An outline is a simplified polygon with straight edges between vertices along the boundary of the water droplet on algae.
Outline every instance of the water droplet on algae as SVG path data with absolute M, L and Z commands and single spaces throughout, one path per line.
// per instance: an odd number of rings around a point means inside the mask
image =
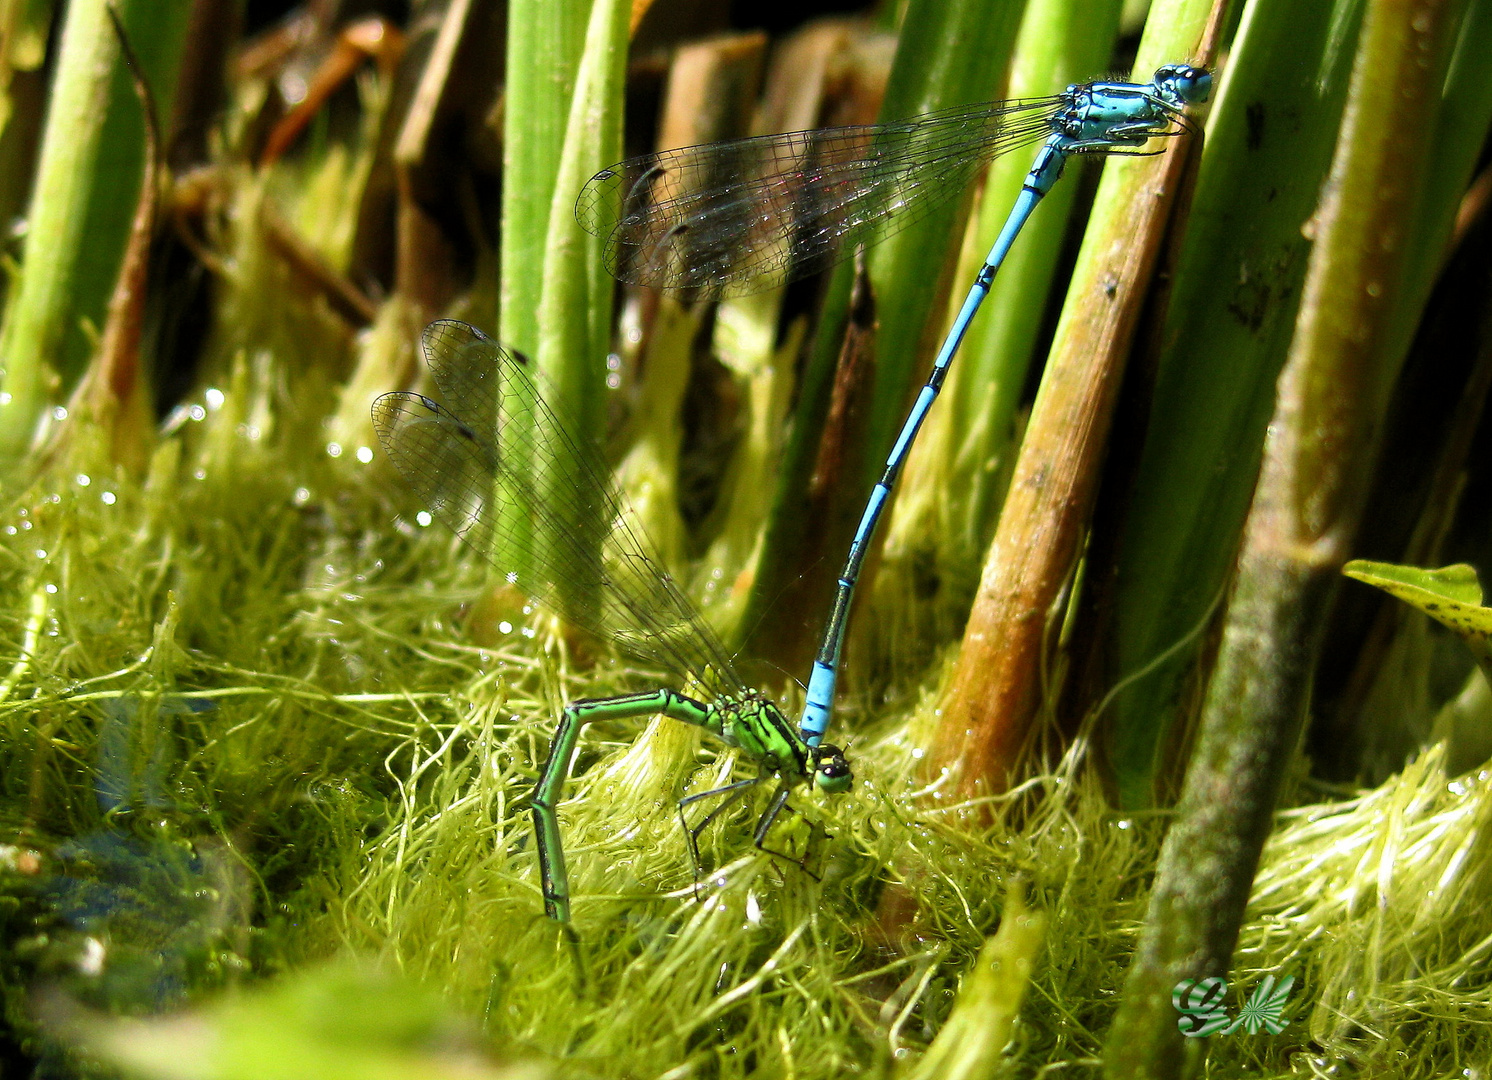
M 286 104 L 292 106 L 298 104 L 305 99 L 308 91 L 308 83 L 301 72 L 294 70 L 286 70 L 278 80 L 280 92 Z
M 76 962 L 79 972 L 90 977 L 96 977 L 103 972 L 107 951 L 101 941 L 94 937 L 90 936 L 85 938 L 83 952 Z

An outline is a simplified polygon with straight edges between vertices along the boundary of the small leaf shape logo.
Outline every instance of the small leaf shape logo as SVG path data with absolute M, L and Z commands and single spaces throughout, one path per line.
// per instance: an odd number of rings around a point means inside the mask
M 1225 979 L 1215 976 L 1199 980 L 1185 979 L 1178 983 L 1172 993 L 1173 1006 L 1183 1014 L 1178 1020 L 1178 1028 L 1187 1038 L 1203 1038 L 1215 1033 L 1229 1025 L 1230 1018 L 1221 1003 L 1229 986 Z
M 1294 976 L 1286 977 L 1276 988 L 1274 976 L 1267 976 L 1255 989 L 1242 1008 L 1238 1018 L 1221 1033 L 1230 1034 L 1241 1025 L 1250 1034 L 1257 1034 L 1262 1027 L 1272 1034 L 1280 1034 L 1289 1023 L 1284 1017 L 1284 1009 L 1294 982 Z

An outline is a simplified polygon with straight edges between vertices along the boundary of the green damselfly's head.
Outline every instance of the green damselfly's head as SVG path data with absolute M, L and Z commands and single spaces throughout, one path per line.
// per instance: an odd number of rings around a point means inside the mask
M 829 744 L 822 744 L 812 749 L 813 773 L 813 784 L 816 790 L 830 794 L 838 794 L 848 791 L 853 781 L 853 774 L 844 753 L 836 746 Z
M 1177 106 L 1200 104 L 1207 100 L 1211 92 L 1213 76 L 1207 69 L 1186 64 L 1166 64 L 1156 71 L 1153 84 L 1168 101 Z

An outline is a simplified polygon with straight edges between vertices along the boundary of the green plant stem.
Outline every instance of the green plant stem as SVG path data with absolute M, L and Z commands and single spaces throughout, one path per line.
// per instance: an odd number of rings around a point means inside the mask
M 498 335 L 504 344 L 532 356 L 538 348 L 539 306 L 551 212 L 575 82 L 591 6 L 588 0 L 513 0 L 509 3 L 504 111 L 504 174 L 502 214 L 501 287 Z
M 1407 257 L 1406 285 L 1397 299 L 1388 348 L 1397 355 L 1407 352 L 1452 237 L 1461 198 L 1470 183 L 1492 123 L 1492 5 L 1485 0 L 1460 0 L 1458 8 L 1464 11 L 1443 86 L 1440 90 L 1431 155 L 1436 164 L 1425 179 L 1425 191 L 1419 202 L 1412 228 L 1407 233 L 1416 240 Z
M 22 3 L 10 3 L 0 16 L 0 131 L 0 221 L 12 221 L 24 214 L 32 185 L 40 145 L 47 90 L 44 65 L 53 18 L 53 0 L 28 0 Z M 0 281 L 0 298 L 8 289 L 9 281 Z
M 1042 953 L 1048 920 L 1045 912 L 1029 910 L 1024 894 L 1025 884 L 1018 881 L 1006 897 L 998 932 L 986 940 L 960 989 L 953 1009 L 934 1042 L 907 1075 L 907 1080 L 976 1080 L 996 1073 L 1018 1024 L 1022 1003 L 1031 988 L 1032 977 Z
M 613 284 L 603 267 L 601 252 L 604 241 L 582 230 L 573 212 L 576 197 L 587 179 L 620 157 L 622 109 L 630 0 L 595 0 L 590 13 L 551 201 L 538 315 L 537 359 L 540 371 L 547 377 L 549 401 L 581 432 L 604 432 L 605 359 L 610 345 Z M 591 524 L 574 520 L 569 526 L 583 530 L 582 535 L 596 535 Z M 601 512 L 602 506 L 574 507 L 576 515 Z M 555 483 L 574 483 L 556 475 Z
M 28 220 L 26 255 L 19 284 L 10 295 L 0 335 L 0 366 L 6 398 L 0 408 L 0 471 L 24 452 L 48 403 L 56 377 L 68 388 L 75 382 L 94 346 L 84 324 L 102 325 L 134 213 L 140 180 L 143 143 L 139 107 L 106 12 L 107 0 L 77 0 L 68 6 Z M 170 115 L 190 5 L 117 0 L 116 7 L 163 115 Z
M 1305 713 L 1315 654 L 1328 602 L 1357 524 L 1384 402 L 1403 352 L 1394 346 L 1393 319 L 1410 262 L 1406 230 L 1415 219 L 1431 160 L 1437 111 L 1459 5 L 1447 0 L 1379 1 L 1367 8 L 1343 127 L 1318 220 L 1318 238 L 1266 448 L 1264 468 L 1245 534 L 1237 585 L 1175 824 L 1167 835 L 1140 945 L 1108 1043 L 1105 1075 L 1112 1080 L 1179 1076 L 1185 1054 L 1169 994 L 1179 980 L 1227 974 L 1258 860 Z
M 628 0 L 594 0 L 564 135 L 564 145 L 551 199 L 538 318 L 537 360 L 572 418 L 583 423 L 600 419 L 605 367 L 604 360 L 610 344 L 613 283 L 603 267 L 601 251 L 605 241 L 586 232 L 575 219 L 573 209 L 577 195 L 587 179 L 620 156 L 622 101 L 630 10 Z
M 120 466 L 139 478 L 145 473 L 154 444 L 155 433 L 151 390 L 142 361 L 141 342 L 149 279 L 151 249 L 159 217 L 161 144 L 155 101 L 121 25 L 114 23 L 141 105 L 145 138 L 143 172 L 132 226 L 109 307 L 103 335 L 90 366 L 78 384 L 70 402 L 67 428 L 53 429 L 75 435 L 80 424 L 98 436 L 103 463 Z M 93 454 L 83 452 L 83 463 Z

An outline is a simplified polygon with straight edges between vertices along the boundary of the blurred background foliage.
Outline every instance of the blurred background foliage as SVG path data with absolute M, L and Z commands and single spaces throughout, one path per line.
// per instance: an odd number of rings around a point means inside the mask
M 1326 573 L 1352 555 L 1388 563 L 1488 565 L 1492 472 L 1483 405 L 1492 376 L 1492 3 L 1481 1 L 806 0 L 790 9 L 715 0 L 115 0 L 129 61 L 104 0 L 0 2 L 0 514 L 0 745 L 6 1069 L 48 1077 L 116 1065 L 152 1075 L 308 1075 L 303 1060 L 361 1045 L 360 1072 L 532 1075 L 991 1075 L 1059 1062 L 1098 1066 L 1160 846 L 1198 731 L 1262 460 L 1290 419 L 1275 394 L 1313 319 L 1341 317 L 1365 345 L 1348 378 L 1310 386 L 1303 411 L 1343 402 L 1360 440 L 1323 433 L 1300 497 L 1352 476 Z M 433 317 L 462 317 L 534 358 L 555 398 L 602 442 L 658 551 L 763 689 L 796 708 L 850 534 L 911 396 L 1030 164 L 1023 151 L 998 161 L 964 196 L 820 278 L 712 305 L 613 284 L 571 210 L 585 178 L 623 156 L 729 137 L 898 118 L 976 100 L 1054 94 L 1070 83 L 1174 60 L 1219 66 L 1205 137 L 1163 158 L 1075 161 L 1015 246 L 912 456 L 853 614 L 839 717 L 861 777 L 820 882 L 782 871 L 725 836 L 710 851 L 734 876 L 714 905 L 696 905 L 671 801 L 731 767 L 684 732 L 603 730 L 581 754 L 572 809 L 580 942 L 540 921 L 524 803 L 559 702 L 623 685 L 626 672 L 483 577 L 450 539 L 425 530 L 374 449 L 367 408 L 377 392 L 421 386 L 417 331 Z M 1492 693 L 1455 636 L 1378 592 L 1349 582 L 1296 639 L 1259 628 L 1258 649 L 1309 657 L 1283 803 L 1295 807 L 1267 849 L 1233 962 L 1250 980 L 1289 969 L 1311 988 L 1289 1039 L 1213 1042 L 1206 1075 L 1312 1075 L 1342 1064 L 1406 1078 L 1485 1068 L 1492 1019 L 1485 936 Z M 1371 34 L 1399 17 L 1435 88 L 1381 186 L 1403 188 L 1391 221 L 1365 203 L 1332 207 L 1375 68 Z M 1302 305 L 1330 274 L 1317 229 L 1356 216 L 1368 257 L 1362 309 Z M 168 1020 L 140 1020 L 287 971 L 283 986 Z M 1027 886 L 1048 927 L 991 940 Z M 342 999 L 390 1017 L 381 1042 L 336 1022 Z M 256 1056 L 293 1014 L 310 1058 Z M 975 1036 L 1018 1015 L 1027 979 L 1037 988 L 1007 1048 Z M 998 952 L 1015 980 L 1003 997 L 978 966 Z M 383 957 L 384 968 L 317 964 L 346 951 Z M 1169 1000 L 1152 1011 L 1180 1047 Z M 1059 411 L 1074 384 L 1090 405 Z

